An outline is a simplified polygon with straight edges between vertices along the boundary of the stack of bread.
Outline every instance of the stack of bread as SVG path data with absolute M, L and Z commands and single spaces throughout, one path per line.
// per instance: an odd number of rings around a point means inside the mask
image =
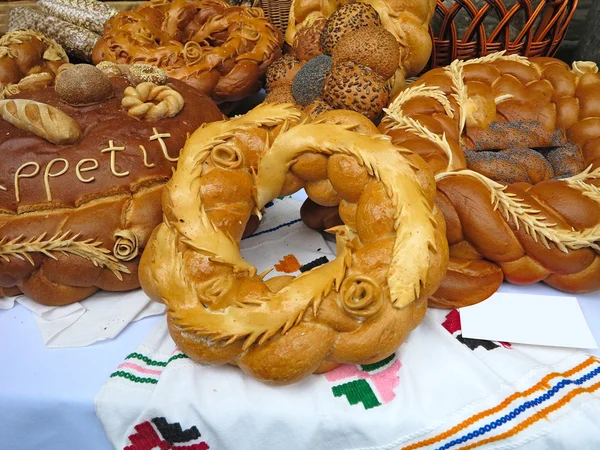
M 420 154 L 436 174 L 437 190 L 436 203 L 445 216 L 451 257 L 448 272 L 429 304 L 452 308 L 482 301 L 496 291 L 503 280 L 518 284 L 527 284 L 542 281 L 558 289 L 569 292 L 589 292 L 600 288 L 600 76 L 594 63 L 575 63 L 572 68 L 557 59 L 508 56 L 498 53 L 477 60 L 456 61 L 450 66 L 430 71 L 396 96 L 379 128 L 396 144 Z M 335 211 L 324 209 L 327 203 L 306 204 L 302 212 L 306 222 L 313 227 L 336 223 Z M 340 202 L 339 213 L 342 218 L 346 215 L 344 204 Z
M 427 27 L 435 6 L 435 1 L 423 0 L 404 2 L 370 0 L 362 2 L 335 1 L 321 2 L 293 2 L 286 37 L 290 52 L 273 64 L 267 75 L 267 102 L 287 101 L 297 103 L 306 109 L 309 114 L 317 115 L 321 112 L 332 109 L 345 109 L 358 112 L 375 121 L 381 118 L 384 107 L 389 103 L 390 97 L 404 87 L 406 77 L 418 74 L 428 61 L 431 50 L 431 41 Z

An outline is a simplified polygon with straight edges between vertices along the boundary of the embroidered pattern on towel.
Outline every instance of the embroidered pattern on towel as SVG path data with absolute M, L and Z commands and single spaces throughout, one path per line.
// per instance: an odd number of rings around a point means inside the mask
M 342 380 L 353 379 L 353 380 L 332 387 L 332 391 L 335 397 L 340 397 L 345 396 L 350 405 L 354 405 L 361 403 L 366 410 L 391 402 L 395 397 L 394 389 L 399 385 L 399 378 L 398 373 L 403 364 L 393 355 L 377 363 L 359 366 L 355 365 L 342 365 L 335 369 L 325 374 L 328 381 L 335 382 Z
M 501 346 L 505 348 L 512 348 L 511 344 L 503 342 L 496 342 L 485 340 L 466 338 L 462 337 L 462 329 L 461 325 L 460 314 L 458 310 L 454 309 L 446 315 L 446 319 L 441 325 L 460 342 L 465 345 L 473 351 L 479 347 L 481 347 L 489 351 L 500 347 Z
M 157 384 L 160 376 L 167 366 L 172 362 L 179 359 L 187 359 L 188 357 L 177 349 L 174 354 L 167 361 L 156 361 L 146 356 L 136 352 L 132 353 L 126 357 L 125 361 L 118 366 L 116 371 L 110 375 L 111 378 L 118 377 L 126 379 L 134 383 L 141 384 Z
M 401 448 L 404 450 L 414 450 L 426 448 L 440 450 L 454 449 L 459 450 L 469 450 L 488 444 L 510 438 L 514 436 L 543 419 L 567 404 L 574 398 L 580 395 L 597 391 L 600 387 L 600 360 L 591 357 L 580 364 L 567 371 L 560 373 L 554 372 L 547 375 L 527 390 L 512 394 L 499 404 L 476 414 L 445 431 L 428 438 Z M 556 379 L 561 379 L 556 383 L 550 383 Z
M 180 423 L 170 423 L 163 417 L 156 417 L 149 421 L 145 421 L 139 424 L 134 427 L 135 433 L 131 434 L 128 438 L 131 445 L 124 447 L 124 450 L 153 450 L 157 449 L 164 450 L 207 450 L 211 447 L 204 441 L 194 443 L 193 441 L 198 441 L 201 435 L 197 427 L 193 426 L 187 430 L 183 430 Z

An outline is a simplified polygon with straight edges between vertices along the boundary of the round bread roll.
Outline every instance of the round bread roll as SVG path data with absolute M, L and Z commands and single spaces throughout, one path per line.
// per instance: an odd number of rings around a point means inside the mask
M 132 86 L 126 74 L 107 77 L 99 69 L 74 66 L 59 74 L 56 90 L 52 87 L 23 92 L 0 102 L 0 132 L 4 154 L 0 166 L 0 287 L 3 292 L 21 292 L 39 303 L 56 306 L 80 301 L 98 290 L 125 291 L 139 287 L 137 272 L 140 258 L 152 231 L 161 220 L 161 192 L 176 166 L 179 153 L 189 134 L 204 123 L 222 119 L 222 114 L 211 100 L 185 83 L 172 79 L 162 86 L 147 82 Z M 90 73 L 97 80 L 102 82 L 89 82 Z M 110 93 L 106 89 L 106 80 L 110 86 Z
M 345 34 L 339 41 L 332 51 L 332 64 L 337 65 L 341 63 L 349 61 L 357 63 L 370 68 L 386 80 L 390 79 L 395 73 L 398 67 L 399 61 L 399 46 L 394 36 L 384 28 L 380 26 L 366 26 Z
M 231 6 L 223 0 L 181 0 L 174 2 L 145 2 L 133 11 L 123 11 L 106 22 L 103 35 L 93 49 L 93 60 L 96 64 L 102 61 L 121 63 L 139 62 L 155 65 L 165 70 L 168 76 L 184 81 L 196 88 L 219 104 L 238 101 L 258 91 L 261 87 L 261 80 L 270 64 L 280 57 L 283 38 L 280 31 L 265 18 L 263 9 Z
M 331 58 L 326 55 L 321 55 L 305 63 L 298 71 L 294 79 L 291 87 L 294 98 L 299 105 L 306 106 L 322 95 L 326 78 L 330 72 L 331 68 Z
M 345 109 L 362 114 L 374 121 L 380 118 L 383 112 L 383 108 L 389 103 L 389 92 L 385 79 L 368 67 L 349 61 L 334 66 L 325 81 L 323 92 L 323 99 L 335 109 Z
M 267 70 L 266 75 L 266 89 L 268 93 L 279 85 L 283 85 L 290 87 L 298 71 L 302 66 L 301 62 L 295 55 L 287 54 L 276 60 Z
M 371 6 L 366 3 L 360 2 L 353 2 L 341 7 L 328 18 L 320 38 L 322 48 L 324 53 L 331 55 L 338 42 L 345 34 L 363 27 L 372 26 L 377 27 L 381 25 L 381 21 L 378 12 Z
M 143 289 L 152 299 L 166 303 L 169 330 L 178 347 L 193 360 L 203 364 L 232 364 L 259 380 L 271 384 L 289 384 L 303 379 L 310 374 L 330 370 L 341 363 L 360 364 L 373 363 L 391 355 L 425 316 L 428 297 L 436 290 L 447 265 L 448 251 L 443 218 L 435 206 L 432 173 L 420 158 L 382 138 L 373 124 L 357 113 L 335 111 L 314 122 L 303 120 L 300 109 L 290 105 L 262 104 L 241 117 L 201 127 L 189 139 L 163 196 L 164 222 L 156 228 L 143 256 L 139 273 Z M 344 158 L 331 164 L 360 175 L 357 182 L 362 184 L 362 194 L 356 198 L 354 185 L 348 192 L 353 196 L 354 215 L 348 207 L 347 221 L 332 230 L 337 239 L 337 258 L 302 274 L 298 278 L 282 275 L 267 280 L 239 254 L 239 239 L 250 215 L 284 192 L 290 192 L 290 169 L 305 187 L 323 175 L 317 190 L 320 197 L 337 181 L 328 177 L 330 160 L 338 156 Z M 251 139 L 239 138 L 239 132 L 261 138 L 262 146 L 246 145 Z M 246 214 L 232 217 L 232 205 Z
M 294 38 L 292 47 L 294 55 L 302 61 L 307 61 L 324 53 L 321 44 L 321 34 L 327 22 L 325 18 L 321 17 L 315 17 L 305 21 L 299 28 Z

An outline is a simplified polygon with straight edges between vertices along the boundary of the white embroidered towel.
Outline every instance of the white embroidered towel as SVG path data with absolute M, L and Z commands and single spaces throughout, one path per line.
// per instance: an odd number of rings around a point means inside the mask
M 378 363 L 360 366 L 344 365 L 324 375 L 314 375 L 294 385 L 279 387 L 263 385 L 233 366 L 205 366 L 194 363 L 178 350 L 169 335 L 164 318 L 143 343 L 119 365 L 96 397 L 96 411 L 114 448 L 130 450 L 177 449 L 183 450 L 230 449 L 240 450 L 321 449 L 327 450 L 468 449 L 472 448 L 545 450 L 555 448 L 600 449 L 600 360 L 577 351 L 462 339 L 459 311 L 429 310 L 425 319 L 395 354 Z M 261 271 L 276 266 L 276 274 L 290 272 L 294 274 L 334 257 L 319 234 L 304 227 L 298 217 L 298 204 L 277 201 L 267 213 L 259 231 L 242 242 L 243 255 Z

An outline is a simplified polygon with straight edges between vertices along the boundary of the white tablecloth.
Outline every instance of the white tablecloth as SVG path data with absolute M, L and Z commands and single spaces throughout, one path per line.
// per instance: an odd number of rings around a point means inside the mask
M 0 372 L 0 450 L 110 450 L 111 447 L 95 414 L 93 400 L 102 385 L 120 362 L 140 344 L 158 321 L 158 317 L 150 317 L 129 325 L 116 339 L 95 344 L 89 347 L 74 349 L 45 349 L 31 313 L 21 306 L 17 306 L 11 310 L 0 312 L 0 358 L 2 365 Z M 597 341 L 600 342 L 600 293 L 579 296 L 580 303 Z M 530 293 L 558 295 L 556 291 L 542 285 L 519 287 L 504 285 L 501 291 L 508 292 L 520 291 Z

